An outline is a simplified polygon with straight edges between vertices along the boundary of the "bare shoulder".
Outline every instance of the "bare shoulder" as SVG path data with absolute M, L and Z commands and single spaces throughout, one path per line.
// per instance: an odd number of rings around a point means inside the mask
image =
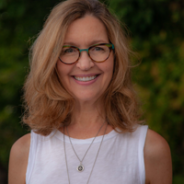
M 169 146 L 165 139 L 157 133 L 155 131 L 148 129 L 147 136 L 146 135 L 145 150 L 145 156 L 149 156 L 147 157 L 158 159 L 158 157 L 166 156 L 163 154 L 166 154 L 171 151 L 170 150 Z
M 25 176 L 27 167 L 28 159 L 30 144 L 30 134 L 26 134 L 15 142 L 12 147 L 10 152 L 9 167 L 9 174 L 8 178 L 9 182 L 7 183 L 12 184 L 25 184 Z
M 19 153 L 18 154 L 17 156 L 23 152 L 29 151 L 30 141 L 30 134 L 31 133 L 27 134 L 18 139 L 13 145 L 11 149 L 11 152 L 15 153 Z
M 148 130 L 146 138 L 145 146 L 144 150 L 144 154 L 146 171 L 146 184 L 171 184 L 172 182 L 172 166 L 170 149 L 168 144 L 166 140 L 161 136 L 157 133 L 151 130 Z

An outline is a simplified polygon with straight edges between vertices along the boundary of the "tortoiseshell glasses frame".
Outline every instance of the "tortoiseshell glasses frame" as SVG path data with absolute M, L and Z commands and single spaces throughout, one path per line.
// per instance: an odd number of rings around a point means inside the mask
M 59 58 L 59 60 L 63 63 L 68 65 L 76 63 L 79 59 L 81 54 L 81 52 L 86 51 L 90 59 L 95 62 L 100 63 L 105 61 L 109 58 L 111 50 L 114 50 L 114 45 L 110 43 L 99 43 L 101 44 L 97 44 L 93 45 L 86 49 L 80 49 L 77 47 L 69 45 L 64 45 L 60 55 Z

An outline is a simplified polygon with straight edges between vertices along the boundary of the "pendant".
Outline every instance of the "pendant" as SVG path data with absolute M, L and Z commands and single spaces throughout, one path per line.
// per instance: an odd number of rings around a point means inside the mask
M 77 168 L 78 171 L 80 172 L 84 171 L 84 167 L 81 163 Z

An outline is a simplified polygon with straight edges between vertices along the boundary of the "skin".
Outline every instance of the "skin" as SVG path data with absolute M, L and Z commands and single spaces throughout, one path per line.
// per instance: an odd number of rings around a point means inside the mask
M 72 116 L 72 122 L 68 129 L 72 138 L 84 139 L 94 137 L 99 128 L 104 122 L 104 115 L 102 103 L 102 99 L 101 98 L 112 77 L 114 60 L 113 51 L 108 60 L 103 63 L 95 63 L 91 61 L 86 52 L 82 52 L 81 56 L 78 62 L 71 65 L 66 65 L 58 61 L 57 64 L 58 75 L 65 88 L 71 93 L 75 100 L 74 110 Z M 148 130 L 145 143 L 144 152 L 146 175 L 146 184 L 172 184 L 172 175 L 171 156 L 169 147 L 166 141 L 158 134 L 152 130 Z M 99 42 L 103 42 L 107 43 L 109 42 L 106 30 L 103 24 L 96 18 L 90 15 L 86 15 L 86 16 L 73 22 L 69 27 L 65 39 L 65 44 L 71 44 L 80 48 L 81 49 L 87 48 L 90 46 Z M 29 152 L 30 142 L 30 134 L 27 134 L 14 143 L 11 150 L 9 165 L 9 184 L 25 184 L 25 178 Z M 77 84 L 72 76 L 76 75 L 85 75 L 87 74 L 98 74 L 100 75 L 96 81 L 92 85 L 85 86 Z M 113 128 L 108 125 L 106 133 L 109 133 Z M 104 125 L 99 135 L 103 134 L 105 127 Z M 59 130 L 63 133 L 63 128 Z

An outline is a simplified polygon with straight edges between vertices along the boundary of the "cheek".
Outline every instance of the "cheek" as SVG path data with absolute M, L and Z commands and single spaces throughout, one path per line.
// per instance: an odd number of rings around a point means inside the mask
M 110 83 L 112 78 L 113 74 L 114 61 L 111 59 L 112 60 L 108 60 L 105 62 L 100 64 L 103 64 L 98 67 L 103 71 L 102 85 L 104 89 L 105 88 L 106 89 Z
M 68 73 L 69 75 L 69 73 L 71 69 L 72 68 L 68 65 L 61 63 L 63 62 L 58 61 L 57 64 L 57 69 L 60 76 L 66 76 Z
M 108 80 L 111 80 L 113 73 L 114 67 L 114 63 L 113 59 L 112 59 L 108 61 L 106 66 L 105 69 L 105 73 L 109 76 L 107 77 L 111 79 Z

